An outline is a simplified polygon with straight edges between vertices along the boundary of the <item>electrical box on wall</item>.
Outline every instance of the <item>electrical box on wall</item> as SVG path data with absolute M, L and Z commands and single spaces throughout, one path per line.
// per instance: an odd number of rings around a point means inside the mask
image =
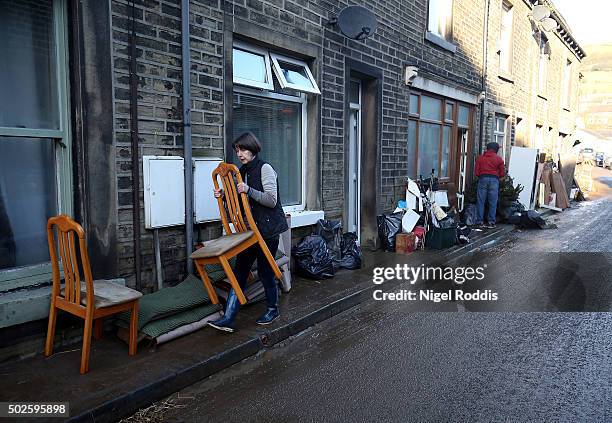
M 185 196 L 184 173 L 184 158 L 176 156 L 143 156 L 144 205 L 145 213 L 145 228 L 151 229 L 185 224 Z
M 222 159 L 216 158 L 193 158 L 194 172 L 194 203 L 195 223 L 199 223 L 220 220 L 220 215 L 217 201 L 214 197 L 213 192 L 214 187 L 212 177 L 212 173 L 217 166 L 222 162 Z

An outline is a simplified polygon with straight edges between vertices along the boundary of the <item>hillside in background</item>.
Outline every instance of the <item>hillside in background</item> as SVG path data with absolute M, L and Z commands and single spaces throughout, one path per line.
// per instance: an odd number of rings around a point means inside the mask
M 580 85 L 580 94 L 579 117 L 584 124 L 585 129 L 601 134 L 604 137 L 612 137 L 612 44 L 605 44 L 601 45 L 590 45 L 584 46 L 587 56 L 581 65 L 581 72 L 583 75 Z

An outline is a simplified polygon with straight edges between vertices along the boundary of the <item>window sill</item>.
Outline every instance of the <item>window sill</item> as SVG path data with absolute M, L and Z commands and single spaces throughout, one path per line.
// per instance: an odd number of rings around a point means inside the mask
M 457 46 L 436 34 L 429 31 L 425 32 L 425 39 L 431 43 L 435 45 L 451 52 L 452 53 L 456 53 Z
M 290 211 L 285 213 L 291 215 L 291 228 L 295 228 L 300 227 L 312 225 L 317 223 L 317 221 L 324 218 L 324 211 L 314 211 L 306 210 L 304 211 Z
M 514 77 L 510 74 L 502 72 L 498 74 L 498 78 L 504 81 L 514 84 Z

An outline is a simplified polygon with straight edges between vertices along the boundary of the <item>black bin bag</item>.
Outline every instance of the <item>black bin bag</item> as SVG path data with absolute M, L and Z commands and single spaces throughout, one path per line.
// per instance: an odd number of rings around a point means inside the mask
M 395 252 L 395 245 L 396 247 L 395 239 L 396 235 L 401 231 L 402 219 L 404 212 L 398 212 L 388 215 L 383 215 L 377 216 L 378 234 L 381 241 L 382 247 L 386 251 Z
M 292 254 L 295 260 L 297 273 L 308 278 L 315 279 L 321 279 L 332 278 L 334 275 L 334 268 L 333 259 L 328 249 L 324 239 L 318 235 L 310 235 L 303 238 L 296 246 L 292 248 Z
M 362 262 L 362 253 L 360 248 L 357 244 L 357 236 L 354 232 L 350 232 L 342 235 L 342 239 L 341 246 L 342 256 L 338 265 L 342 268 L 348 269 L 352 270 L 361 268 Z
M 334 260 L 339 260 L 341 257 L 341 245 L 342 225 L 341 221 L 319 219 L 317 223 L 315 231 L 315 234 L 321 236 L 325 241 L 327 246 L 331 253 Z

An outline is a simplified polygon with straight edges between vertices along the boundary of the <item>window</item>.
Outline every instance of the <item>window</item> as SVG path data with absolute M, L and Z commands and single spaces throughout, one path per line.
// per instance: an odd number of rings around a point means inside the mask
M 256 88 L 272 90 L 273 86 L 272 76 L 269 56 L 267 51 L 250 46 L 238 42 L 233 45 L 233 83 L 240 84 Z
M 428 31 L 450 42 L 452 39 L 452 16 L 453 0 L 429 0 L 428 23 Z
M 498 153 L 501 157 L 505 159 L 506 155 L 506 151 L 508 143 L 507 141 L 508 137 L 508 133 L 507 128 L 508 117 L 503 115 L 496 115 L 495 117 L 493 135 L 493 141 L 497 143 L 500 147 Z
M 321 94 L 314 78 L 309 68 L 305 62 L 271 53 L 270 55 L 272 59 L 275 74 L 282 88 L 287 88 L 310 93 Z
M 305 123 L 304 114 L 305 99 L 271 94 L 266 97 L 239 93 L 235 93 L 233 105 L 233 132 L 235 136 L 246 131 L 251 131 L 257 136 L 262 145 L 261 158 L 270 163 L 277 173 L 279 188 L 283 206 L 287 207 L 304 205 L 303 178 L 303 131 Z M 233 156 L 234 161 L 239 165 L 235 156 Z
M 571 89 L 571 85 L 572 63 L 570 60 L 566 60 L 566 63 L 564 69 L 563 81 L 562 96 L 562 106 L 566 109 L 570 109 Z
M 270 57 L 270 64 L 275 71 L 269 75 L 272 88 L 262 91 L 251 88 L 258 88 L 252 85 L 248 87 L 234 86 L 232 127 L 234 136 L 246 131 L 251 131 L 256 135 L 262 144 L 261 158 L 270 163 L 277 173 L 280 194 L 285 211 L 300 211 L 305 209 L 306 190 L 306 155 L 307 121 L 306 117 L 307 103 L 305 92 L 312 93 L 319 93 L 318 86 L 305 62 L 259 49 L 258 54 L 262 57 Z M 257 51 L 248 45 L 239 44 L 244 51 Z M 233 62 L 234 74 L 242 62 Z M 235 164 L 239 165 L 236 156 L 232 155 Z
M 445 178 L 451 178 L 451 161 L 453 157 L 454 135 L 458 126 L 467 126 L 469 119 L 469 107 L 443 98 L 439 98 L 423 94 L 411 93 L 410 98 L 410 118 L 408 124 L 408 134 L 407 147 L 408 161 L 407 168 L 409 177 L 414 178 L 421 176 L 428 177 L 433 170 L 436 177 Z
M 538 93 L 546 94 L 547 83 L 547 79 L 548 63 L 550 56 L 550 47 L 548 43 L 548 40 L 545 35 L 540 32 L 539 70 L 538 73 Z
M 67 61 L 65 22 L 65 2 L 60 0 L 43 0 L 35 2 L 20 0 L 0 0 L 0 56 L 11 60 L 0 60 L 0 90 L 4 101 L 0 102 L 0 292 L 11 289 L 49 281 L 51 272 L 46 234 L 46 223 L 48 218 L 59 213 L 72 214 L 72 191 L 70 126 L 68 118 Z
M 535 138 L 535 143 L 533 147 L 542 151 L 544 147 L 544 129 L 542 125 L 536 125 Z
M 568 135 L 564 133 L 559 132 L 556 145 L 554 147 L 554 152 L 559 153 L 560 153 L 564 150 L 564 145 L 567 139 Z
M 513 9 L 512 5 L 504 1 L 502 5 L 501 26 L 500 30 L 499 51 L 499 67 L 501 73 L 510 74 L 512 73 L 512 55 L 513 33 Z

